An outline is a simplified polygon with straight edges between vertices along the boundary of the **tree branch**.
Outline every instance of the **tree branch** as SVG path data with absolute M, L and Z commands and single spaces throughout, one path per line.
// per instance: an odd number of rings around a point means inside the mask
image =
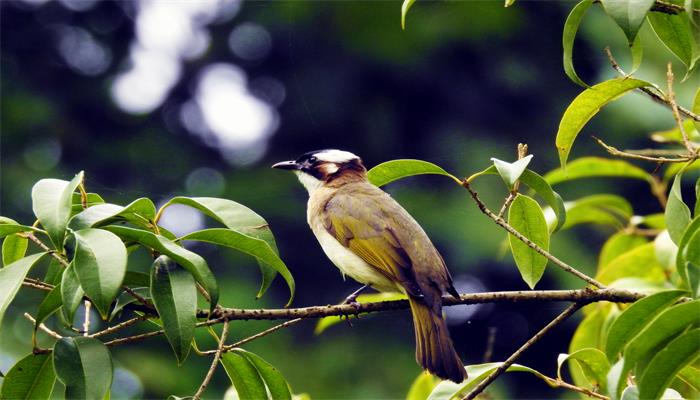
M 228 333 L 229 321 L 224 321 L 223 328 L 221 336 L 218 347 L 211 365 L 202 383 L 197 391 L 194 395 L 192 400 L 199 400 L 208 385 L 209 384 L 219 362 L 225 343 Z
M 679 154 L 677 158 L 670 158 L 658 156 L 650 156 L 637 153 L 633 153 L 625 151 L 622 151 L 613 146 L 607 144 L 599 138 L 595 136 L 591 137 L 610 154 L 614 156 L 658 163 L 674 163 L 691 161 L 699 157 L 695 154 L 691 155 L 691 156 Z

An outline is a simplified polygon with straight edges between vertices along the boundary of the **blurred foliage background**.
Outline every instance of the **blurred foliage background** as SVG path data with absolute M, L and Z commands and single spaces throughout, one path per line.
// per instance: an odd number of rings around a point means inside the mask
M 31 224 L 30 189 L 42 177 L 68 178 L 85 169 L 87 189 L 102 194 L 108 202 L 123 204 L 143 195 L 158 202 L 174 195 L 227 197 L 251 207 L 267 219 L 277 237 L 280 252 L 298 282 L 295 307 L 339 302 L 359 285 L 345 281 L 325 257 L 305 222 L 306 193 L 293 176 L 269 169 L 273 162 L 295 158 L 299 153 L 322 148 L 341 148 L 360 155 L 368 167 L 393 158 L 421 158 L 438 164 L 457 175 L 467 175 L 488 166 L 490 156 L 513 161 L 517 142 L 527 142 L 535 157 L 530 167 L 543 173 L 558 166 L 553 142 L 560 115 L 580 89 L 565 77 L 561 64 L 561 30 L 572 1 L 519 1 L 507 10 L 501 1 L 419 1 L 408 15 L 406 31 L 400 31 L 400 1 L 255 1 L 217 0 L 187 1 L 7 0 L 0 2 L 0 118 L 0 214 Z M 320 336 L 313 336 L 314 320 L 254 342 L 247 346 L 280 369 L 297 393 L 308 393 L 314 398 L 401 398 L 420 369 L 415 362 L 410 315 L 394 311 L 335 326 Z M 500 256 L 505 234 L 480 213 L 468 197 L 443 177 L 416 177 L 390 185 L 387 190 L 417 218 L 442 252 L 461 292 L 526 289 L 510 257 Z M 492 360 L 502 360 L 559 311 L 559 304 L 458 306 L 447 310 L 456 347 L 467 364 L 483 361 L 489 329 L 496 330 Z M 117 363 L 113 398 L 156 398 L 193 393 L 204 375 L 210 359 L 193 356 L 178 368 L 165 340 L 150 340 L 146 346 L 121 347 L 113 353 Z M 608 106 L 585 130 L 620 148 L 649 147 L 648 132 L 674 127 L 671 113 L 636 93 Z M 199 247 L 220 281 L 223 305 L 234 307 L 280 307 L 286 302 L 286 287 L 280 278 L 264 298 L 254 300 L 260 278 L 253 260 L 211 247 Z M 602 50 L 608 44 L 623 65 L 630 62 L 623 32 L 596 6 L 585 17 L 573 54 L 579 75 L 589 84 L 615 76 Z M 553 253 L 588 273 L 594 271 L 596 252 L 611 228 L 580 227 L 553 237 Z M 638 213 L 658 212 L 658 205 L 643 182 L 582 181 L 557 187 L 566 200 L 607 190 L 630 198 Z M 30 351 L 31 324 L 11 309 L 0 336 L 0 371 L 6 371 L 14 360 Z M 554 376 L 556 353 L 565 352 L 576 322 L 571 320 L 525 354 L 520 362 Z M 526 376 L 504 376 L 490 390 L 494 398 L 573 397 Z M 665 64 L 674 56 L 658 42 L 646 24 L 641 33 L 646 55 L 639 77 L 664 84 Z M 196 212 L 183 206 L 169 208 L 162 222 L 176 233 L 199 229 L 207 222 Z M 549 268 L 538 289 L 581 287 L 579 283 L 555 268 Z M 489 204 L 498 204 L 505 192 L 497 176 L 476 185 Z M 241 338 L 271 325 L 264 322 L 238 322 L 232 325 L 232 337 Z M 572 156 L 605 154 L 584 134 Z M 221 397 L 230 382 L 220 369 L 206 395 Z M 679 103 L 688 105 L 698 79 L 676 85 Z M 13 309 L 37 300 L 38 294 L 24 288 Z

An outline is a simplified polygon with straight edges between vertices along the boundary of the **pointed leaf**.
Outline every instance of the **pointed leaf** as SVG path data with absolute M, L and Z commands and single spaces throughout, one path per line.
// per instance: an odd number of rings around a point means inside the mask
M 78 307 L 82 301 L 85 293 L 81 286 L 73 264 L 71 264 L 63 273 L 60 286 L 62 301 L 62 312 L 65 319 L 69 324 L 73 322 L 75 313 Z
M 574 99 L 565 112 L 561 120 L 556 137 L 556 146 L 558 150 L 561 164 L 564 167 L 574 141 L 583 127 L 603 106 L 628 92 L 637 88 L 650 86 L 650 83 L 635 79 L 630 78 L 626 79 L 614 79 L 603 82 L 585 90 Z
M 30 226 L 21 225 L 9 219 L 0 220 L 0 238 L 3 238 L 9 235 L 24 232 L 32 231 L 36 231 L 37 229 Z
M 29 354 L 16 363 L 5 376 L 0 394 L 0 397 L 4 399 L 47 399 L 50 397 L 56 378 L 50 354 Z
M 469 378 L 459 384 L 445 380 L 438 384 L 428 398 L 428 400 L 447 400 L 453 398 L 462 398 L 480 382 L 484 380 L 488 375 L 503 364 L 502 362 L 489 363 L 465 366 Z M 544 376 L 539 372 L 531 368 L 517 364 L 512 364 L 505 372 L 526 372 L 546 381 Z
M 236 349 L 233 351 L 247 358 L 250 363 L 256 368 L 260 376 L 264 382 L 270 394 L 270 399 L 291 400 L 292 396 L 290 390 L 289 385 L 281 373 L 273 366 L 256 354 L 240 349 Z
M 425 174 L 434 174 L 446 176 L 451 178 L 460 184 L 460 180 L 447 172 L 442 168 L 432 163 L 420 160 L 412 159 L 399 159 L 385 162 L 378 165 L 370 169 L 367 174 L 368 180 L 373 184 L 380 187 L 392 182 L 406 177 Z
M 0 270 L 0 327 L 5 312 L 16 295 L 30 269 L 47 253 L 38 253 L 23 258 L 1 269 Z
M 580 24 L 587 11 L 593 3 L 593 0 L 582 0 L 572 9 L 565 22 L 562 38 L 563 46 L 563 64 L 566 75 L 575 83 L 583 87 L 588 88 L 589 86 L 578 77 L 573 64 L 573 50 L 575 38 Z
M 654 3 L 655 0 L 601 0 L 606 13 L 610 16 L 625 33 L 630 44 L 634 41 L 641 26 L 644 21 L 644 19 Z
M 529 155 L 512 163 L 509 163 L 495 158 L 491 158 L 499 174 L 506 184 L 509 189 L 513 189 L 515 184 L 526 169 L 532 159 L 533 155 Z
M 674 243 L 678 244 L 685 229 L 690 222 L 691 218 L 690 208 L 683 202 L 681 190 L 682 173 L 679 173 L 674 180 L 673 184 L 669 193 L 667 205 L 665 211 L 665 221 L 670 236 Z
M 195 282 L 191 274 L 183 269 L 166 256 L 161 256 L 153 263 L 151 275 L 151 297 L 162 322 L 166 336 L 175 353 L 179 366 L 183 363 L 189 354 L 194 334 L 196 322 L 197 296 Z
M 268 399 L 267 391 L 264 383 L 260 375 L 254 365 L 244 356 L 237 352 L 229 352 L 223 354 L 220 359 L 223 366 L 238 394 L 240 400 L 251 400 Z
M 24 257 L 28 246 L 28 238 L 20 236 L 16 234 L 12 234 L 5 237 L 2 244 L 2 266 L 8 265 Z
M 510 207 L 508 215 L 508 222 L 514 229 L 545 250 L 549 250 L 549 233 L 546 221 L 539 205 L 536 201 L 526 196 L 519 194 L 513 202 Z M 512 253 L 521 275 L 530 288 L 534 287 L 541 277 L 547 263 L 547 259 L 543 256 L 518 239 L 509 234 L 509 242 Z
M 406 16 L 408 12 L 415 2 L 417 0 L 404 0 L 402 4 L 401 11 L 401 26 L 402 30 L 405 30 L 406 22 Z
M 151 200 L 147 198 L 139 198 L 128 205 L 124 207 L 112 204 L 101 204 L 90 207 L 75 215 L 70 221 L 69 226 L 75 230 L 102 226 L 120 220 L 128 221 L 140 227 L 150 228 L 156 214 L 156 210 L 155 206 Z
M 604 393 L 607 385 L 606 378 L 610 368 L 610 365 L 604 353 L 595 348 L 585 348 L 570 354 L 560 354 L 557 361 L 558 366 L 557 375 L 561 380 L 561 368 L 565 361 L 576 361 L 592 387 L 600 387 Z
M 63 250 L 63 242 L 68 221 L 70 217 L 72 200 L 73 193 L 83 179 L 83 172 L 79 172 L 70 182 L 54 179 L 42 179 L 35 184 L 32 189 L 32 207 L 34 213 L 48 234 L 55 247 L 59 250 Z
M 689 19 L 684 15 L 675 15 L 655 12 L 648 15 L 648 19 L 655 33 L 662 43 L 686 66 L 688 70 L 692 70 L 694 66 L 698 52 L 698 48 L 697 39 L 694 38 Z
M 641 41 L 641 36 L 637 35 L 634 40 L 630 46 L 630 50 L 632 59 L 632 68 L 628 74 L 631 75 L 635 73 L 639 68 L 642 62 L 643 58 L 643 47 Z
M 622 160 L 617 160 L 595 157 L 584 157 L 573 161 L 567 165 L 565 170 L 562 168 L 555 169 L 544 175 L 544 178 L 551 186 L 562 182 L 586 178 L 609 177 L 631 178 L 644 180 L 648 182 L 652 181 L 652 176 L 642 169 Z
M 113 372 L 112 360 L 108 349 L 103 343 L 94 338 L 81 336 L 79 337 L 66 337 L 56 342 L 53 351 L 53 364 L 57 377 L 66 387 L 65 398 L 76 399 L 103 399 L 108 393 L 112 384 Z
M 643 399 L 654 399 L 660 397 L 679 371 L 684 367 L 688 365 L 700 356 L 700 328 L 696 328 L 684 333 L 672 341 L 655 355 L 641 374 L 641 378 L 638 382 L 639 390 L 639 397 Z

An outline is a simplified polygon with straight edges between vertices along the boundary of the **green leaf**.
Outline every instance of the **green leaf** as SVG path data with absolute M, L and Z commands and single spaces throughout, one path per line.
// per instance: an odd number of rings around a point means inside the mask
M 641 38 L 638 34 L 630 46 L 629 45 L 632 59 L 632 68 L 628 74 L 630 75 L 634 73 L 638 70 L 641 65 L 643 58 L 643 47 L 641 42 Z
M 53 244 L 59 251 L 63 250 L 63 241 L 65 236 L 67 224 L 70 217 L 73 191 L 74 192 L 83 179 L 83 173 L 81 170 L 70 182 L 54 179 L 42 179 L 35 184 L 32 189 L 32 207 L 34 213 L 48 234 Z
M 633 212 L 632 207 L 627 200 L 617 195 L 605 194 L 598 194 L 584 197 L 572 202 L 565 203 L 567 218 L 563 229 L 568 229 L 580 224 L 590 224 L 609 225 L 618 228 L 622 228 L 628 224 Z M 554 224 L 550 217 L 548 218 L 548 225 Z
M 37 229 L 30 226 L 21 225 L 12 220 L 3 218 L 2 216 L 3 220 L 0 220 L 0 239 L 10 235 L 23 232 L 32 231 L 37 231 Z
M 657 213 L 648 215 L 641 217 L 640 225 L 641 224 L 653 229 L 663 230 L 666 229 L 665 220 L 663 213 Z
M 700 264 L 696 264 L 692 262 L 688 262 L 686 268 L 686 273 L 688 277 L 688 282 L 692 298 L 700 298 Z
M 126 273 L 127 259 L 127 252 L 124 245 L 117 235 L 105 230 L 88 228 L 73 232 L 76 239 L 76 246 L 73 264 L 82 288 L 100 313 L 103 319 L 107 319 L 111 303 L 117 295 L 119 291 Z
M 240 400 L 251 400 L 268 399 L 267 391 L 263 381 L 255 366 L 251 363 L 249 359 L 240 353 L 235 351 L 224 353 L 221 357 L 221 362 L 225 370 L 237 392 Z
M 438 384 L 428 398 L 428 400 L 445 400 L 453 398 L 462 398 L 480 382 L 484 380 L 488 375 L 503 364 L 502 362 L 489 363 L 465 366 L 469 378 L 459 384 L 445 380 Z M 505 372 L 526 372 L 535 375 L 535 376 L 548 382 L 541 373 L 531 368 L 517 364 L 512 364 Z
M 687 283 L 688 279 L 687 275 L 685 271 L 686 265 L 686 257 L 688 254 L 692 257 L 698 254 L 698 243 L 700 243 L 700 217 L 695 217 L 690 223 L 685 230 L 678 245 L 678 250 L 676 260 L 676 268 L 683 281 Z
M 281 373 L 273 366 L 256 354 L 240 349 L 235 349 L 234 352 L 243 355 L 257 370 L 260 376 L 264 382 L 269 392 L 271 399 L 278 400 L 291 400 L 292 397 L 289 385 Z
M 586 178 L 613 177 L 639 179 L 651 182 L 653 177 L 642 169 L 622 160 L 616 160 L 597 157 L 583 157 L 571 162 L 567 165 L 565 171 L 562 167 L 545 174 L 544 178 L 551 186 L 562 182 Z
M 66 337 L 56 342 L 53 349 L 53 364 L 57 377 L 66 387 L 65 397 L 72 399 L 103 399 L 108 393 L 112 383 L 113 373 L 112 360 L 109 351 L 105 345 L 95 338 L 81 336 L 79 337 Z
M 699 87 L 694 97 L 692 108 L 692 112 L 696 114 L 696 115 L 700 115 L 700 87 Z M 694 121 L 695 127 L 698 132 L 700 132 L 700 121 Z
M 103 226 L 121 220 L 130 222 L 138 226 L 151 229 L 156 213 L 156 207 L 150 199 L 146 198 L 139 198 L 128 205 L 124 207 L 112 204 L 101 204 L 90 207 L 75 215 L 69 222 L 69 226 L 75 230 Z
M 52 289 L 45 297 L 39 305 L 39 309 L 35 318 L 35 322 L 34 333 L 35 334 L 39 326 L 43 321 L 60 308 L 62 304 L 61 285 L 59 284 Z
M 406 298 L 405 294 L 386 292 L 384 293 L 373 293 L 363 294 L 357 297 L 356 300 L 359 304 L 376 302 L 397 300 Z M 344 316 L 328 316 L 320 319 L 317 323 L 314 332 L 314 334 L 318 335 L 322 333 L 328 328 L 341 322 L 348 318 Z
M 671 342 L 654 356 L 650 362 L 641 374 L 641 378 L 638 383 L 640 398 L 646 399 L 659 398 L 680 370 L 692 362 L 700 356 L 700 328 L 696 328 L 682 334 Z
M 661 282 L 665 281 L 665 275 L 662 267 L 659 263 L 656 257 L 653 243 L 649 243 L 642 246 L 637 247 L 632 250 L 617 257 L 611 261 L 597 272 L 596 279 L 604 284 L 609 284 L 618 279 L 634 277 L 642 278 L 651 282 Z
M 678 378 L 691 387 L 696 391 L 700 391 L 700 369 L 692 366 L 686 366 L 680 370 L 678 374 Z
M 625 33 L 630 44 L 634 41 L 645 17 L 653 5 L 655 0 L 601 0 L 606 13 L 610 16 Z
M 161 256 L 153 263 L 151 275 L 151 297 L 162 322 L 166 336 L 177 358 L 179 366 L 185 361 L 190 351 L 196 325 L 197 297 L 195 282 L 191 274 L 180 267 L 166 256 Z
M 661 312 L 681 298 L 687 292 L 680 290 L 669 290 L 656 293 L 641 299 L 635 302 L 622 312 L 611 326 L 608 332 L 605 350 L 608 359 L 612 361 L 617 358 L 617 355 L 622 352 L 626 344 Z
M 608 392 L 612 400 L 620 399 L 620 394 L 623 390 L 626 379 L 626 372 L 624 372 L 624 366 L 625 360 L 623 358 L 611 366 L 607 378 L 607 382 Z
M 649 86 L 652 85 L 647 82 L 630 78 L 625 79 L 614 79 L 603 82 L 585 90 L 575 98 L 564 113 L 560 123 L 556 138 L 556 143 L 562 168 L 565 167 L 568 156 L 574 141 L 583 127 L 603 106 L 628 92 L 637 88 Z
M 694 216 L 696 217 L 700 216 L 700 177 L 696 182 L 695 189 L 695 193 L 696 199 L 694 210 Z
M 682 134 L 678 126 L 676 124 L 674 128 L 662 131 L 651 132 L 650 138 L 654 141 L 660 143 L 664 143 L 683 144 L 683 139 Z M 683 123 L 684 129 L 691 141 L 696 141 L 700 140 L 700 133 L 695 127 L 693 119 L 686 119 Z
M 529 155 L 512 163 L 509 163 L 495 158 L 491 158 L 499 174 L 508 188 L 512 190 L 515 184 L 526 169 L 531 160 L 534 155 Z
M 295 282 L 290 272 L 283 261 L 279 257 L 277 253 L 264 241 L 253 237 L 242 234 L 232 230 L 220 228 L 215 228 L 194 232 L 184 236 L 179 240 L 192 240 L 206 242 L 224 246 L 232 248 L 255 257 L 261 263 L 270 266 L 276 271 L 280 273 L 287 283 L 290 290 L 290 297 L 287 305 L 292 303 L 295 287 Z
M 427 399 L 435 387 L 441 380 L 428 372 L 421 372 L 414 380 L 410 387 L 407 395 L 405 400 L 423 400 Z
M 69 324 L 73 322 L 74 318 L 75 312 L 82 301 L 85 294 L 75 270 L 75 267 L 72 263 L 63 273 L 60 287 L 63 307 L 62 308 L 62 312 L 64 317 Z
M 8 265 L 24 257 L 28 246 L 28 238 L 20 236 L 16 234 L 12 234 L 5 237 L 2 244 L 2 266 Z
M 682 171 L 685 172 L 689 172 L 695 170 L 700 170 L 700 160 L 696 160 L 689 164 L 685 163 L 673 163 L 667 167 L 667 168 L 664 172 L 664 176 L 663 181 L 668 182 L 672 178 Z
M 201 284 L 209 295 L 211 299 L 210 306 L 210 311 L 214 308 L 218 302 L 219 295 L 218 286 L 214 276 L 203 258 L 197 254 L 181 247 L 164 237 L 147 231 L 119 226 L 111 225 L 103 228 L 110 231 L 125 240 L 131 241 L 135 241 L 173 259 L 179 265 L 188 271 L 194 276 L 195 280 Z
M 456 182 L 461 184 L 460 180 L 447 172 L 442 168 L 429 162 L 413 159 L 400 159 L 384 162 L 370 169 L 367 174 L 368 180 L 373 184 L 380 187 L 392 182 L 406 177 L 425 174 L 433 174 L 446 176 L 451 178 Z
M 615 258 L 637 247 L 648 243 L 648 241 L 645 237 L 627 233 L 623 231 L 624 232 L 618 232 L 611 236 L 604 244 L 599 256 L 598 267 L 600 269 L 602 268 Z
M 549 246 L 549 233 L 546 221 L 542 211 L 538 203 L 529 197 L 518 194 L 516 198 L 511 204 L 508 215 L 508 222 L 513 228 L 543 249 L 548 250 Z M 518 239 L 509 234 L 509 242 L 511 250 L 517 266 L 524 280 L 530 288 L 534 288 L 544 272 L 545 267 L 547 263 L 547 259 Z
M 607 384 L 606 377 L 610 367 L 608 360 L 603 352 L 595 348 L 585 348 L 570 354 L 559 354 L 557 361 L 558 366 L 557 371 L 557 376 L 561 381 L 561 368 L 565 361 L 575 361 L 582 370 L 589 382 L 590 386 L 595 387 L 600 387 L 605 393 Z
M 667 230 L 663 230 L 654 240 L 655 254 L 658 261 L 664 269 L 671 270 L 675 265 L 676 257 L 677 259 L 678 247 L 673 243 Z
M 402 4 L 401 11 L 401 26 L 402 30 L 405 30 L 405 24 L 406 16 L 408 12 L 415 2 L 417 0 L 404 0 Z
M 665 221 L 670 236 L 674 243 L 678 244 L 685 229 L 688 225 L 691 219 L 691 212 L 687 205 L 683 202 L 681 190 L 682 173 L 679 173 L 674 180 L 673 184 L 669 193 L 667 205 L 665 211 Z
M 133 287 L 150 287 L 150 275 L 145 273 L 134 271 L 129 271 L 127 270 L 124 278 L 123 285 Z
M 575 83 L 583 87 L 588 88 L 589 86 L 578 77 L 573 64 L 573 50 L 575 38 L 579 27 L 582 20 L 587 11 L 593 3 L 593 0 L 582 0 L 572 9 L 565 22 L 562 36 L 563 50 L 563 65 L 566 75 Z
M 23 258 L 10 264 L 0 270 L 0 327 L 5 312 L 16 295 L 30 269 L 47 253 L 38 253 Z
M 698 51 L 696 40 L 693 35 L 689 20 L 686 15 L 675 15 L 663 13 L 650 13 L 647 17 L 654 31 L 661 42 L 686 66 L 689 71 L 693 69 Z
M 49 354 L 29 354 L 16 363 L 5 376 L 0 394 L 1 399 L 47 399 L 50 397 L 56 378 L 51 358 Z

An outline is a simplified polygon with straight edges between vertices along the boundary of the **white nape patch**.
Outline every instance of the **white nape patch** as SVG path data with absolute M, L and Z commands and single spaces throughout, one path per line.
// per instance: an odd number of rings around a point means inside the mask
M 354 154 L 350 152 L 339 150 L 326 150 L 315 154 L 314 155 L 316 158 L 322 161 L 337 163 L 343 163 L 360 158 Z
M 323 181 L 322 181 L 307 173 L 300 171 L 294 171 L 302 185 L 306 188 L 309 193 L 310 194 L 323 186 Z
M 339 165 L 334 162 L 326 162 L 328 163 L 323 163 L 320 167 L 323 171 L 323 173 L 327 176 L 331 175 L 335 173 L 340 169 Z

